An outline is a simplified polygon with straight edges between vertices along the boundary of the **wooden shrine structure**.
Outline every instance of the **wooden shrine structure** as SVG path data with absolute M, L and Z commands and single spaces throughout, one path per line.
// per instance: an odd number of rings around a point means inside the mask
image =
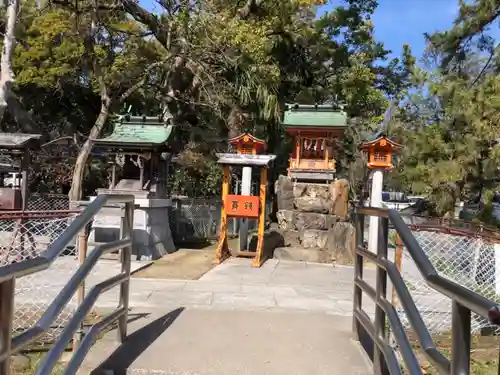
M 106 137 L 94 140 L 93 155 L 107 158 L 111 165 L 110 181 L 107 188 L 97 189 L 97 195 L 108 194 L 129 194 L 135 197 L 134 221 L 133 226 L 134 232 L 133 253 L 139 259 L 158 259 L 168 253 L 176 251 L 169 223 L 169 214 L 172 204 L 168 196 L 168 170 L 171 162 L 173 125 L 163 120 L 161 116 L 132 116 L 127 114 L 119 117 L 115 122 L 113 132 Z M 119 238 L 121 217 L 121 213 L 115 210 L 109 210 L 101 212 L 94 217 L 88 243 L 96 244 L 114 241 Z
M 347 115 L 343 110 L 343 106 L 331 105 L 310 105 L 286 104 L 283 124 L 286 131 L 294 140 L 292 148 L 292 154 L 289 160 L 288 177 L 297 180 L 329 181 L 334 180 L 336 171 L 335 158 L 335 138 L 341 138 L 347 126 Z
M 266 143 L 261 139 L 257 138 L 251 134 L 247 133 L 242 134 L 228 140 L 229 144 L 236 150 L 237 154 L 261 154 L 266 151 L 267 147 Z
M 237 154 L 252 155 L 261 154 L 266 151 L 267 146 L 264 140 L 257 138 L 251 134 L 247 133 L 244 133 L 228 140 L 229 143 Z M 243 166 L 241 176 L 240 195 L 250 195 L 252 192 L 252 167 L 248 166 Z M 248 244 L 248 232 L 249 224 L 247 218 L 240 218 L 239 227 L 239 243 L 240 241 L 239 250 L 242 251 L 246 251 Z
M 173 125 L 168 124 L 159 117 L 122 115 L 115 121 L 113 132 L 107 137 L 93 140 L 94 144 L 93 155 L 105 156 L 110 157 L 111 171 L 110 182 L 107 191 L 111 190 L 116 194 L 120 191 L 133 192 L 139 198 L 167 198 L 167 170 L 171 157 L 170 146 L 169 142 L 173 131 Z M 122 179 L 117 182 L 119 173 Z
M 367 158 L 367 165 L 369 169 L 380 168 L 386 170 L 390 170 L 393 168 L 392 159 L 392 154 L 397 151 L 403 149 L 403 145 L 395 142 L 382 133 L 380 133 L 375 135 L 372 139 L 367 140 L 360 145 L 360 150 L 364 152 Z
M 240 153 L 236 154 L 226 153 L 217 154 L 219 164 L 223 165 L 222 200 L 220 234 L 214 263 L 219 264 L 233 255 L 238 256 L 253 257 L 252 267 L 260 267 L 266 259 L 263 252 L 263 245 L 265 226 L 265 216 L 268 174 L 268 168 L 277 155 L 260 155 L 253 153 Z M 228 244 L 228 239 L 227 226 L 229 217 L 236 218 L 258 219 L 258 236 L 256 251 L 230 251 Z M 258 196 L 230 194 L 230 166 L 237 167 L 251 167 L 260 169 L 260 187 Z M 248 145 L 250 138 L 247 134 L 248 139 L 243 135 L 241 139 L 243 143 Z M 257 143 L 252 140 L 254 146 L 257 147 Z

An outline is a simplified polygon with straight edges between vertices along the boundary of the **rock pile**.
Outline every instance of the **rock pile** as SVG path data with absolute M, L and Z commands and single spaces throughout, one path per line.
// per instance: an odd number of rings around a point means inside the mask
M 354 228 L 348 221 L 348 197 L 349 187 L 346 180 L 338 180 L 328 184 L 323 184 L 299 182 L 294 182 L 286 176 L 280 176 L 275 185 L 278 209 L 277 216 L 279 230 L 285 239 L 285 247 L 275 248 L 274 257 L 278 259 L 328 263 L 333 262 L 349 263 L 353 260 L 354 240 Z

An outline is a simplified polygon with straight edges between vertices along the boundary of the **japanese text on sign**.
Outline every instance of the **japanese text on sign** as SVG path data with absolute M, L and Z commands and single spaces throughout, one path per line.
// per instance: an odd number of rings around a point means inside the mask
M 228 216 L 255 218 L 259 217 L 259 196 L 232 195 L 228 195 L 225 202 L 225 209 Z

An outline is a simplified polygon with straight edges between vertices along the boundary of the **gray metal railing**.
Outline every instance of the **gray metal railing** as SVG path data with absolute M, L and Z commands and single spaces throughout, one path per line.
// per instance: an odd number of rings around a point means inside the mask
M 134 195 L 101 195 L 90 203 L 71 223 L 68 227 L 39 257 L 8 265 L 0 268 L 0 375 L 10 375 L 10 358 L 48 331 L 53 323 L 79 290 L 83 290 L 86 278 L 102 255 L 121 250 L 121 273 L 95 285 L 77 308 L 75 314 L 68 322 L 58 339 L 41 361 L 35 373 L 37 375 L 50 375 L 67 345 L 83 323 L 86 316 L 102 293 L 120 284 L 120 295 L 118 308 L 100 321 L 94 324 L 80 342 L 76 343 L 72 357 L 63 371 L 64 375 L 75 374 L 97 335 L 113 323 L 118 322 L 118 338 L 122 343 L 127 335 L 127 329 L 129 294 L 129 287 L 133 234 Z M 64 251 L 77 235 L 83 231 L 87 225 L 100 210 L 110 205 L 121 212 L 120 240 L 97 246 L 85 259 L 78 269 L 40 318 L 35 325 L 12 338 L 12 324 L 14 308 L 15 279 L 47 269 Z
M 397 211 L 370 207 L 358 207 L 355 212 L 356 230 L 356 245 L 353 317 L 353 329 L 357 340 L 362 342 L 367 336 L 373 345 L 372 355 L 374 375 L 398 375 L 403 373 L 395 352 L 390 344 L 386 324 L 387 319 L 407 371 L 411 375 L 424 374 L 395 308 L 386 297 L 387 291 L 387 276 L 389 278 L 422 350 L 428 360 L 444 375 L 465 375 L 470 373 L 471 332 L 471 312 L 475 313 L 496 325 L 500 325 L 500 307 L 494 302 L 454 282 L 439 275 Z M 413 261 L 430 287 L 451 299 L 452 307 L 452 356 L 451 361 L 438 351 L 426 326 L 398 269 L 394 263 L 388 260 L 388 232 L 390 224 L 399 235 Z M 379 221 L 377 251 L 376 255 L 367 250 L 364 244 L 364 216 L 377 216 Z M 376 287 L 374 288 L 363 280 L 363 266 L 365 258 L 376 265 Z M 362 298 L 363 292 L 375 302 L 375 317 L 373 323 L 362 307 Z

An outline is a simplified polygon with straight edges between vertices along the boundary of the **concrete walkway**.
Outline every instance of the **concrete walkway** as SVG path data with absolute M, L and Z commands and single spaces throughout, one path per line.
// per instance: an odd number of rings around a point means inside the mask
M 249 259 L 231 259 L 214 268 L 198 280 L 191 281 L 177 280 L 139 279 L 135 278 L 131 280 L 131 289 L 130 306 L 134 309 L 139 308 L 154 309 L 158 307 L 174 309 L 180 307 L 188 307 L 223 310 L 259 310 L 272 311 L 293 310 L 319 312 L 333 315 L 352 316 L 353 272 L 352 267 L 335 267 L 330 265 L 272 260 L 267 261 L 260 269 L 251 268 Z M 111 290 L 99 298 L 98 308 L 114 308 L 118 301 L 118 290 Z M 375 271 L 368 269 L 364 275 L 370 284 L 375 285 Z M 374 304 L 367 300 L 365 308 L 369 314 L 374 311 Z
M 188 308 L 170 311 L 156 311 L 129 324 L 130 336 L 124 345 L 117 346 L 115 342 L 116 332 L 112 332 L 97 343 L 81 369 L 81 375 L 122 375 L 126 374 L 143 375 L 329 375 L 335 374 L 364 375 L 371 374 L 368 360 L 359 345 L 351 339 L 351 318 L 314 313 L 304 314 L 289 312 L 230 311 L 203 310 Z
M 352 268 L 327 265 L 269 260 L 261 269 L 252 269 L 248 259 L 231 259 L 206 273 L 199 281 L 132 279 L 131 286 L 129 337 L 125 345 L 117 346 L 115 342 L 116 332 L 111 332 L 96 344 L 82 368 L 82 374 L 114 374 L 225 375 L 293 375 L 370 374 L 368 363 L 358 344 L 351 340 L 353 277 Z M 116 308 L 117 291 L 111 291 L 100 297 L 99 308 Z M 367 280 L 373 281 L 375 272 L 367 270 Z M 369 313 L 373 313 L 373 304 L 366 306 Z

